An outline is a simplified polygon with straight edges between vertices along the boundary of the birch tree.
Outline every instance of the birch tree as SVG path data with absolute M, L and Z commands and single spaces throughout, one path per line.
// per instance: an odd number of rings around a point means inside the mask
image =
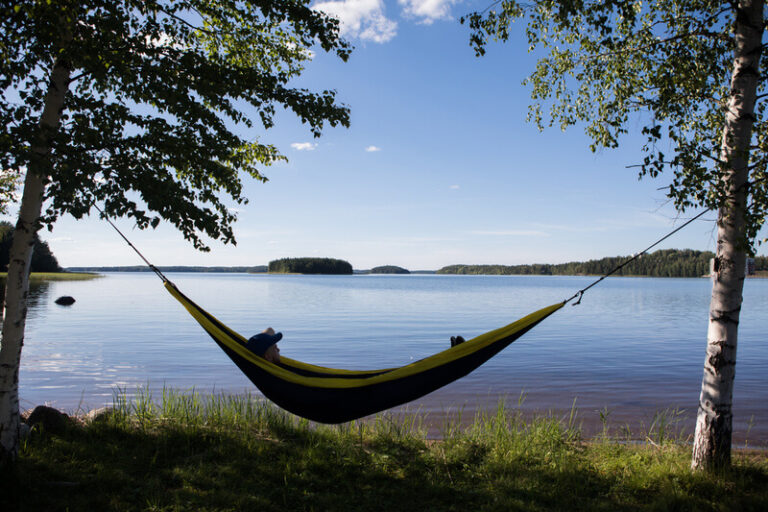
M 23 190 L 10 255 L 0 356 L 0 460 L 14 460 L 18 452 L 19 420 L 18 379 L 25 324 L 29 266 L 36 232 L 43 226 L 50 227 L 62 213 L 82 219 L 97 202 L 107 216 L 130 216 L 140 228 L 155 227 L 163 220 L 173 225 L 198 249 L 207 250 L 206 238 L 235 244 L 232 226 L 236 215 L 227 207 L 248 202 L 242 194 L 243 176 L 264 181 L 263 168 L 284 158 L 277 148 L 257 138 L 273 124 L 278 107 L 294 113 L 318 137 L 325 126 L 349 125 L 349 110 L 336 102 L 334 90 L 315 92 L 291 86 L 291 79 L 300 74 L 315 51 L 327 51 L 346 61 L 352 48 L 340 37 L 337 21 L 308 7 L 308 0 L 17 0 L 0 5 L 0 125 L 0 207 L 5 207 L 14 181 L 23 177 Z
M 692 469 L 720 468 L 731 464 L 732 402 L 739 318 L 745 270 L 745 257 L 761 242 L 756 238 L 768 212 L 768 198 L 765 175 L 768 144 L 765 110 L 766 80 L 761 64 L 766 13 L 763 0 L 653 0 L 535 0 L 525 3 L 505 0 L 460 20 L 471 27 L 471 42 L 479 56 L 485 53 L 488 40 L 509 41 L 515 20 L 524 24 L 530 50 L 543 55 L 526 81 L 533 93 L 528 117 L 540 127 L 584 125 L 592 141 L 592 149 L 618 147 L 629 128 L 642 123 L 643 161 L 638 163 L 639 175 L 667 180 L 666 193 L 681 213 L 698 206 L 717 210 L 717 244 L 704 369 L 692 458 Z

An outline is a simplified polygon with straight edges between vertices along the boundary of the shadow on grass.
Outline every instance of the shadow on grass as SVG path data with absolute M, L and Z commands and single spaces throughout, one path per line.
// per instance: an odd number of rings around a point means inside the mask
M 352 423 L 341 427 L 324 427 L 273 414 L 260 422 L 239 422 L 227 425 L 203 424 L 186 425 L 156 418 L 141 423 L 115 420 L 73 426 L 61 436 L 35 434 L 25 444 L 17 466 L 2 470 L 0 489 L 3 511 L 89 510 L 252 510 L 257 511 L 332 510 L 400 511 L 465 510 L 527 511 L 532 510 L 768 510 L 768 469 L 765 456 L 739 460 L 731 471 L 718 475 L 693 474 L 687 469 L 689 449 L 674 444 L 655 448 L 622 445 L 608 440 L 585 444 L 573 439 L 573 432 L 558 427 L 555 420 L 542 419 L 532 424 L 506 423 L 481 424 L 438 442 L 428 441 L 412 430 Z

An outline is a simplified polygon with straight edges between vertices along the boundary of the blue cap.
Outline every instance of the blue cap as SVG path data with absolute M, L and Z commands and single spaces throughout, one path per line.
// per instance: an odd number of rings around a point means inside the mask
M 282 339 L 282 333 L 279 332 L 273 335 L 262 332 L 251 337 L 245 347 L 261 357 L 270 347 L 278 342 Z

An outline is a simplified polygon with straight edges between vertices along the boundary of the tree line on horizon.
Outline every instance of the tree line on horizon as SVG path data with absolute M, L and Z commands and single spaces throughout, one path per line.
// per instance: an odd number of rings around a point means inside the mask
M 716 255 L 709 251 L 666 249 L 643 255 L 618 271 L 613 275 L 626 276 L 671 277 L 700 277 L 710 274 L 710 260 Z M 478 274 L 503 275 L 605 275 L 632 256 L 616 256 L 582 262 L 571 262 L 559 264 L 493 265 L 449 265 L 438 270 L 437 274 Z M 757 256 L 755 260 L 755 270 L 760 271 L 768 270 L 768 256 Z
M 34 241 L 30 272 L 59 272 L 62 270 L 56 258 L 50 249 L 47 242 L 40 240 L 37 234 L 35 234 Z M 13 239 L 14 228 L 12 224 L 6 221 L 0 221 L 0 272 L 6 272 L 8 267 L 10 249 Z

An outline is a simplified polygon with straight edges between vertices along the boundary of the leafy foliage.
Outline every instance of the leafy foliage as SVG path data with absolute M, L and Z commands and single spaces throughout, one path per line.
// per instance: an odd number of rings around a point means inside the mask
M 57 260 L 50 250 L 47 242 L 40 240 L 36 234 L 31 263 L 31 272 L 59 272 L 62 270 L 59 265 Z M 14 227 L 9 223 L 4 221 L 0 221 L 0 272 L 6 272 L 9 261 L 9 253 L 13 237 Z
M 703 251 L 670 249 L 657 251 L 643 256 L 619 270 L 615 275 L 634 276 L 667 277 L 700 277 L 709 273 L 710 267 L 710 259 L 715 256 L 713 252 Z M 572 262 L 561 264 L 542 264 L 507 266 L 503 265 L 453 265 L 441 268 L 437 273 L 446 274 L 482 274 L 505 275 L 604 275 L 628 259 L 628 256 L 617 256 L 582 262 Z
M 15 193 L 18 185 L 19 179 L 18 173 L 11 170 L 4 170 L 0 169 L 0 214 L 7 214 L 9 205 L 15 198 L 14 192 Z
M 52 146 L 46 192 L 47 208 L 41 221 L 49 226 L 64 212 L 80 218 L 88 214 L 94 202 L 102 203 L 105 215 L 133 217 L 140 228 L 155 227 L 165 218 L 199 249 L 208 250 L 201 234 L 228 243 L 235 243 L 231 225 L 236 216 L 226 203 L 244 204 L 242 174 L 264 181 L 263 168 L 284 158 L 275 146 L 259 141 L 258 132 L 272 127 L 278 106 L 292 112 L 318 137 L 325 124 L 349 126 L 349 109 L 335 103 L 335 91 L 327 90 L 317 93 L 291 86 L 317 46 L 346 60 L 351 50 L 347 42 L 339 37 L 338 21 L 309 8 L 309 0 L 240 1 L 218 0 L 90 0 L 86 2 L 21 0 L 0 5 L 0 169 L 26 170 L 49 84 L 49 73 L 58 62 L 72 71 L 60 125 L 50 137 Z
M 351 264 L 343 260 L 328 258 L 316 258 L 307 257 L 303 258 L 287 258 L 271 261 L 268 265 L 268 271 L 274 273 L 289 273 L 312 274 L 352 274 L 353 270 Z
M 681 212 L 696 205 L 716 209 L 725 201 L 730 162 L 723 157 L 721 150 L 727 105 L 732 92 L 730 85 L 735 43 L 733 28 L 737 13 L 736 3 L 711 0 L 652 1 L 628 0 L 538 0 L 531 2 L 504 0 L 485 12 L 472 14 L 462 19 L 472 30 L 470 43 L 479 55 L 485 54 L 488 40 L 508 41 L 512 23 L 519 19 L 525 21 L 529 50 L 543 56 L 525 83 L 531 87 L 532 101 L 528 117 L 540 127 L 558 126 L 563 129 L 581 122 L 592 140 L 592 150 L 617 147 L 621 137 L 636 123 L 642 126 L 641 133 L 645 138 L 643 161 L 638 166 L 640 176 L 656 177 L 671 170 L 667 194 Z M 749 156 L 750 174 L 747 209 L 745 213 L 747 245 L 753 244 L 768 212 L 768 183 L 765 172 L 768 159 L 768 121 L 762 96 L 766 95 L 766 77 L 761 75 Z

